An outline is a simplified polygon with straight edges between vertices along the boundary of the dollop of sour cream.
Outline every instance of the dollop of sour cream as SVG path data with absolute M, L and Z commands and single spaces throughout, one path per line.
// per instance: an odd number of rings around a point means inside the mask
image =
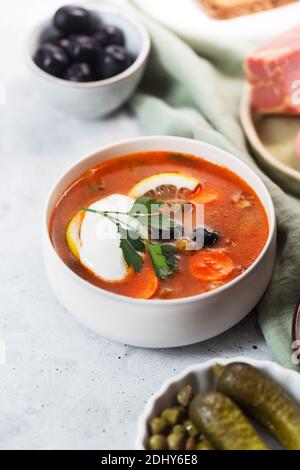
M 107 281 L 119 281 L 123 280 L 129 272 L 120 247 L 120 236 L 116 224 L 104 216 L 90 212 L 86 212 L 81 225 L 80 234 L 81 245 L 79 249 L 80 260 L 84 265 L 98 276 Z M 125 195 L 114 194 L 97 201 L 88 207 L 98 211 L 128 212 L 134 203 L 133 199 Z M 125 222 L 129 220 L 131 224 L 135 221 L 127 215 L 118 215 L 117 217 Z

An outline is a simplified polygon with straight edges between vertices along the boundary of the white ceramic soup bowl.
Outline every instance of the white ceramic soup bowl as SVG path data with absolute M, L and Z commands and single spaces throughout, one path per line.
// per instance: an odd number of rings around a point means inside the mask
M 52 18 L 42 22 L 30 32 L 25 51 L 25 60 L 32 74 L 32 78 L 42 94 L 53 104 L 67 113 L 85 119 L 94 119 L 111 113 L 123 105 L 134 92 L 141 80 L 148 60 L 151 46 L 150 37 L 146 29 L 138 19 L 120 8 L 112 5 L 91 3 L 85 6 L 99 16 L 105 24 L 111 24 L 121 28 L 125 36 L 127 49 L 136 59 L 130 67 L 120 74 L 104 80 L 82 83 L 73 82 L 55 77 L 45 72 L 34 63 L 33 58 L 42 38 L 49 40 L 55 38 L 55 31 L 51 25 Z
M 114 340 L 135 346 L 159 348 L 164 347 L 172 347 L 190 344 L 205 340 L 221 333 L 233 326 L 252 310 L 263 294 L 271 277 L 275 255 L 276 237 L 276 228 L 274 208 L 270 195 L 260 178 L 244 163 L 232 155 L 213 146 L 194 140 L 176 137 L 143 137 L 125 141 L 104 147 L 97 152 L 82 159 L 66 171 L 57 181 L 51 191 L 46 204 L 43 223 L 43 247 L 45 263 L 50 283 L 57 297 L 63 306 L 86 326 L 99 334 Z M 155 299 L 144 300 L 126 297 L 99 288 L 82 279 L 63 262 L 56 252 L 51 242 L 48 230 L 51 213 L 59 197 L 67 187 L 87 169 L 107 159 L 128 154 L 148 151 L 161 151 L 180 152 L 199 156 L 215 163 L 226 166 L 245 180 L 256 192 L 265 208 L 269 223 L 269 235 L 264 248 L 253 264 L 238 277 L 213 291 L 186 298 L 165 300 Z
M 189 384 L 193 386 L 195 393 L 208 391 L 214 388 L 215 383 L 213 371 L 214 365 L 218 363 L 224 365 L 234 362 L 240 362 L 247 363 L 257 368 L 277 383 L 299 403 L 300 391 L 300 373 L 287 369 L 273 362 L 264 360 L 256 360 L 242 356 L 240 357 L 226 358 L 216 358 L 197 364 L 190 366 L 183 370 L 180 374 L 165 381 L 157 392 L 149 399 L 143 412 L 138 421 L 136 438 L 135 443 L 135 449 L 140 450 L 146 449 L 147 442 L 149 435 L 148 428 L 149 422 L 153 417 L 158 416 L 164 408 L 174 406 L 177 393 L 184 385 Z M 279 444 L 267 433 L 260 427 L 260 426 L 256 426 L 259 433 L 270 449 L 280 449 Z

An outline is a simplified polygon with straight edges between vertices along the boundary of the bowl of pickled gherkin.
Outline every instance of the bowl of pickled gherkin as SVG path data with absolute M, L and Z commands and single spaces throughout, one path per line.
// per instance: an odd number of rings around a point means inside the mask
M 297 372 L 286 369 L 271 361 L 261 361 L 241 357 L 230 359 L 219 358 L 186 368 L 180 375 L 165 382 L 159 391 L 152 396 L 139 420 L 135 448 L 155 451 L 164 450 L 196 451 L 207 450 L 300 450 L 300 376 Z

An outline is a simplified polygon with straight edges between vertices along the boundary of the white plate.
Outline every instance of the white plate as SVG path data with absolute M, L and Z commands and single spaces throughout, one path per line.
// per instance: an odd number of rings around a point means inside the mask
M 234 362 L 242 362 L 250 364 L 263 372 L 277 383 L 299 403 L 300 389 L 300 373 L 287 369 L 271 361 L 257 360 L 252 359 L 241 356 L 228 359 L 222 358 L 215 358 L 202 363 L 193 365 L 183 370 L 180 374 L 165 381 L 160 388 L 149 400 L 143 412 L 138 421 L 135 449 L 139 450 L 144 449 L 148 438 L 148 424 L 150 419 L 160 414 L 163 409 L 174 404 L 174 398 L 182 386 L 188 383 L 193 384 L 194 388 L 200 392 L 211 390 L 214 386 L 214 380 L 212 368 L 217 363 L 222 364 L 226 364 Z M 255 424 L 258 432 L 270 449 L 281 449 L 278 443 L 267 433 L 259 426 Z
M 197 40 L 209 39 L 222 41 L 222 38 L 234 39 L 238 38 L 246 40 L 253 40 L 258 42 L 276 36 L 299 23 L 300 19 L 300 2 L 298 2 L 271 10 L 227 20 L 219 20 L 211 18 L 204 10 L 197 0 L 133 0 L 137 5 L 148 14 L 166 26 L 176 32 L 186 40 L 194 45 Z

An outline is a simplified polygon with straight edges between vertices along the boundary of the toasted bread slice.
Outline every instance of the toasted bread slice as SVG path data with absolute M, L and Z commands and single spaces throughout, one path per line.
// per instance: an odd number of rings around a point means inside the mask
M 250 14 L 262 11 L 271 9 L 291 3 L 299 0 L 199 0 L 205 10 L 213 17 L 219 19 L 228 19 L 236 17 Z

